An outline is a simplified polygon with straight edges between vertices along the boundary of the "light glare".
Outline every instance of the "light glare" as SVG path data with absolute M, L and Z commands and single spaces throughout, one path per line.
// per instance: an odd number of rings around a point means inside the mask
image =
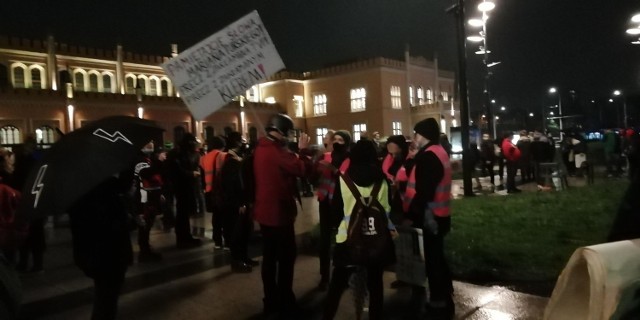
M 640 28 L 630 28 L 632 29 L 627 29 L 626 32 L 627 33 L 632 35 L 636 35 L 640 34 Z
M 469 19 L 468 24 L 471 26 L 475 27 L 479 27 L 483 26 L 484 22 L 482 19 L 479 19 L 475 18 L 473 19 Z
M 637 15 L 634 15 L 631 19 L 632 22 L 636 23 L 640 23 L 640 14 L 635 14 Z
M 480 3 L 478 6 L 478 10 L 482 11 L 483 12 L 487 12 L 492 10 L 495 8 L 495 4 L 494 3 L 489 1 L 487 1 Z
M 479 42 L 483 41 L 483 37 L 479 36 L 471 36 L 467 37 L 467 40 L 474 42 Z

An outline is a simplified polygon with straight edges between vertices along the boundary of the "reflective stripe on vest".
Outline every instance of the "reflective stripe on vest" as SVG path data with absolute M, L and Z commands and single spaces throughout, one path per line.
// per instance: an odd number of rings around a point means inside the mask
M 331 152 L 324 153 L 324 158 L 319 162 L 321 173 L 319 181 L 319 185 L 316 194 L 318 198 L 318 201 L 322 201 L 327 198 L 332 201 L 335 190 L 336 180 L 336 176 L 334 172 L 335 168 L 331 163 Z M 348 168 L 350 163 L 350 159 L 345 159 L 338 170 L 342 173 L 345 173 Z
M 389 153 L 385 158 L 383 161 L 382 166 L 382 170 L 385 175 L 386 175 L 387 179 L 392 181 L 394 180 L 394 176 L 393 175 L 389 173 L 389 169 L 390 169 L 393 163 L 393 159 L 394 161 L 392 154 Z
M 432 145 L 423 152 L 432 151 L 438 158 L 443 166 L 444 171 L 442 180 L 438 184 L 433 201 L 429 202 L 428 206 L 433 212 L 435 216 L 444 217 L 448 217 L 450 214 L 451 184 L 451 168 L 448 154 L 441 145 Z M 415 196 L 416 192 L 415 170 L 416 166 L 415 165 L 410 174 L 403 202 L 403 208 L 405 212 L 408 212 L 412 201 Z

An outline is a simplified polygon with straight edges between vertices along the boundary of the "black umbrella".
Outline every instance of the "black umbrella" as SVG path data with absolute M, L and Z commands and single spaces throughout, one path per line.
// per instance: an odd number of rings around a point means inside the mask
M 112 116 L 95 121 L 64 136 L 49 149 L 45 153 L 42 159 L 30 174 L 25 184 L 19 218 L 30 219 L 63 212 L 82 196 L 108 178 L 129 168 L 133 169 L 134 162 L 140 154 L 140 149 L 152 140 L 160 138 L 163 130 L 152 121 L 126 116 Z

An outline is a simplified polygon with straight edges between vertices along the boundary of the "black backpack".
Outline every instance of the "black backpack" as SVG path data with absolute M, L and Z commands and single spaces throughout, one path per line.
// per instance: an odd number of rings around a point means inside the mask
M 356 203 L 352 211 L 347 232 L 347 238 L 345 242 L 349 257 L 350 262 L 357 265 L 367 265 L 374 264 L 386 266 L 395 263 L 395 248 L 388 227 L 388 220 L 385 210 L 377 199 L 383 180 L 376 183 L 369 197 L 363 197 L 351 179 L 346 173 L 341 175 L 352 194 L 356 199 Z

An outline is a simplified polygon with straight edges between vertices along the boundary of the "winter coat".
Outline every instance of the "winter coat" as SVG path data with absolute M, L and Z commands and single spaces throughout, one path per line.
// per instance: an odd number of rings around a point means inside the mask
M 519 149 L 508 139 L 503 139 L 501 147 L 502 153 L 505 159 L 510 162 L 517 162 L 520 158 L 521 154 Z
M 298 196 L 297 183 L 296 178 L 309 176 L 312 170 L 311 160 L 305 155 L 297 155 L 287 149 L 279 142 L 263 136 L 259 141 L 254 152 L 253 166 L 255 179 L 255 201 L 254 208 L 255 220 L 262 225 L 271 226 L 286 226 L 294 223 L 297 212 L 295 200 Z M 307 149 L 300 152 L 308 152 Z

